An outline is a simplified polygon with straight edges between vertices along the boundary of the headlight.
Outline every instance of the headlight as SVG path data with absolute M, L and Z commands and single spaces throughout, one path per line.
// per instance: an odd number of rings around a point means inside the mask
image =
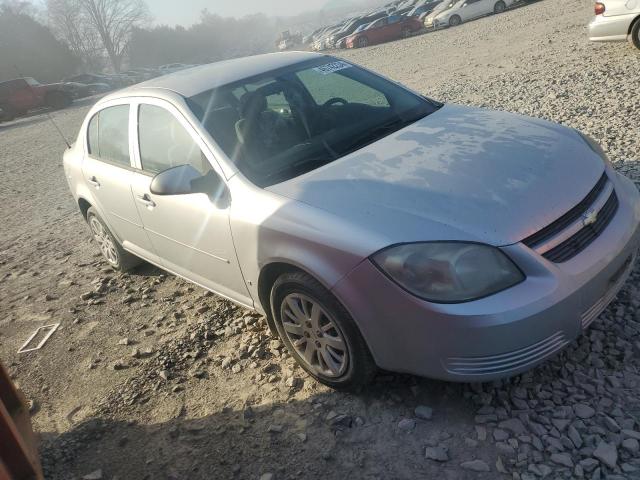
M 392 246 L 375 254 L 371 258 L 380 269 L 404 289 L 421 298 L 436 303 L 459 303 L 475 300 L 499 292 L 522 282 L 525 278 L 523 274 L 509 258 L 497 248 L 480 244 L 456 242 L 426 242 Z

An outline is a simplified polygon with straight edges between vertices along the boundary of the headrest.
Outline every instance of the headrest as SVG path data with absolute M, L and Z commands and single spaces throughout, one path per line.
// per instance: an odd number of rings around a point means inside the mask
M 242 118 L 245 118 L 253 116 L 266 110 L 267 108 L 267 100 L 265 96 L 260 92 L 248 92 L 243 95 L 240 100 L 240 111 Z

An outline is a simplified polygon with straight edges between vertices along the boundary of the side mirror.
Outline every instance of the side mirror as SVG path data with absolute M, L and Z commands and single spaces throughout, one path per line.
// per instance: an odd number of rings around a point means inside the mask
M 195 193 L 192 187 L 192 181 L 202 176 L 195 168 L 190 165 L 181 165 L 163 171 L 154 176 L 151 183 L 150 188 L 151 193 L 157 195 L 178 195 Z
M 207 174 L 203 175 L 190 165 L 181 165 L 163 171 L 157 174 L 151 181 L 150 190 L 152 194 L 159 195 L 179 195 L 201 193 L 206 194 L 218 207 L 223 208 L 227 205 L 229 200 L 226 187 L 224 183 L 214 171 L 210 170 Z

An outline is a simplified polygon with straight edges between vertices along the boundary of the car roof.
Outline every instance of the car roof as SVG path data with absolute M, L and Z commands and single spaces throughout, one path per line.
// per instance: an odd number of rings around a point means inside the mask
M 143 82 L 119 92 L 120 97 L 123 93 L 135 95 L 136 90 L 151 88 L 171 90 L 185 97 L 190 97 L 205 91 L 273 70 L 311 59 L 322 57 L 324 55 L 308 52 L 279 52 L 227 60 L 189 68 Z

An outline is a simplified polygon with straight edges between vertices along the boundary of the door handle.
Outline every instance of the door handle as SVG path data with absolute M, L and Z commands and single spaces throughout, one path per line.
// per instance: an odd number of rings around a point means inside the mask
M 97 188 L 99 188 L 101 184 L 99 182 L 94 175 L 88 179 L 88 183 Z
M 141 195 L 137 195 L 137 198 L 139 202 L 148 207 L 152 208 L 156 206 L 156 203 L 147 195 L 149 194 L 145 194 Z

